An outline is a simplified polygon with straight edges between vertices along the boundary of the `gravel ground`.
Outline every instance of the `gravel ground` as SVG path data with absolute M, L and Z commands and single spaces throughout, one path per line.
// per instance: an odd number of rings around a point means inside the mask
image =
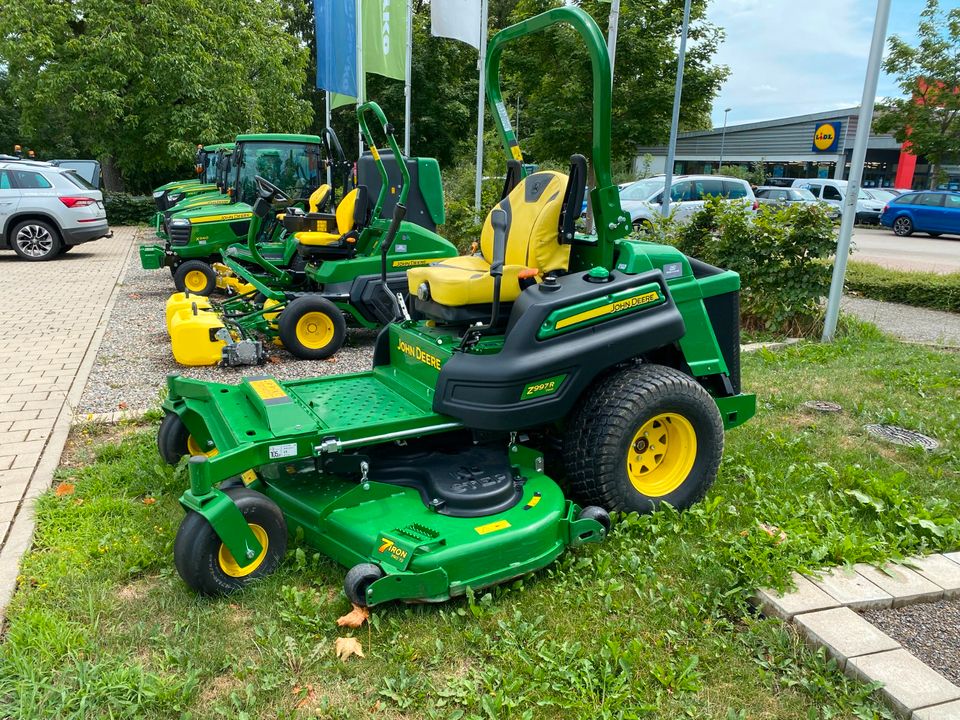
M 960 600 L 942 600 L 930 603 L 922 603 L 897 609 L 874 610 L 862 612 L 863 617 L 902 644 L 904 648 L 955 684 L 960 684 Z
M 960 314 L 915 307 L 894 303 L 844 296 L 841 303 L 841 309 L 863 320 L 874 324 L 883 331 L 903 340 L 917 342 L 934 343 L 956 347 L 960 347 Z
M 218 367 L 187 368 L 174 363 L 165 327 L 164 308 L 167 299 L 175 290 L 168 270 L 144 270 L 140 268 L 139 254 L 134 251 L 93 368 L 77 410 L 79 414 L 145 410 L 156 405 L 167 375 L 171 373 L 207 380 L 238 383 L 242 377 L 261 373 L 284 379 L 360 371 L 371 368 L 375 330 L 349 329 L 346 345 L 328 361 L 301 361 L 281 348 L 269 345 L 270 361 L 261 367 L 222 368 Z M 141 244 L 152 242 L 152 231 L 144 229 L 137 241 Z

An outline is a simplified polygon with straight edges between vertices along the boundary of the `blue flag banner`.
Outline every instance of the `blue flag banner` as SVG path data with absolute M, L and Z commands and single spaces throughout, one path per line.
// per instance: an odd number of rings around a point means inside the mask
M 356 0 L 314 0 L 317 54 L 317 74 L 316 83 L 318 88 L 332 92 L 355 97 L 357 93 L 357 58 L 356 37 L 357 33 Z

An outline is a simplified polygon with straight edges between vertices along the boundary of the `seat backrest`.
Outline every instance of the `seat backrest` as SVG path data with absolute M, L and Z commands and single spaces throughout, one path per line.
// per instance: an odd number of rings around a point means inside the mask
M 319 213 L 323 207 L 327 204 L 332 192 L 331 186 L 327 184 L 321 184 L 310 196 L 308 200 L 308 212 L 313 213 Z
M 568 178 L 564 174 L 553 171 L 539 171 L 521 180 L 509 194 L 495 206 L 507 214 L 507 240 L 505 261 L 506 265 L 518 265 L 537 268 L 541 274 L 557 270 L 566 270 L 569 263 L 570 245 L 559 243 L 559 222 Z M 493 259 L 492 209 L 484 223 L 481 235 L 480 249 L 483 256 L 490 263 Z
M 352 190 L 343 197 L 336 209 L 336 217 L 339 234 L 344 235 L 365 225 L 368 211 L 368 195 L 366 186 L 360 185 Z

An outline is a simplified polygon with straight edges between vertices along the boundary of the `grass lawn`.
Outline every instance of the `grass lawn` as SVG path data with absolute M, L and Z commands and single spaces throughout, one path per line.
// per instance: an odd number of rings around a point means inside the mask
M 292 551 L 277 573 L 238 597 L 210 601 L 192 594 L 173 570 L 171 543 L 183 514 L 177 503 L 186 476 L 163 465 L 154 449 L 154 427 L 134 428 L 118 441 L 89 429 L 76 433 L 70 463 L 60 471 L 61 490 L 40 498 L 35 548 L 24 558 L 20 588 L 10 607 L 6 637 L 0 648 L 0 717 L 33 718 L 169 717 L 238 718 L 679 718 L 754 719 L 890 717 L 863 686 L 851 682 L 779 623 L 758 618 L 746 603 L 753 587 L 786 582 L 790 571 L 960 547 L 960 355 L 897 343 L 858 326 L 849 337 L 827 347 L 815 344 L 751 355 L 744 360 L 744 386 L 759 394 L 759 417 L 729 434 L 721 476 L 704 503 L 689 512 L 619 518 L 608 542 L 567 553 L 554 567 L 494 591 L 438 606 L 391 606 L 373 611 L 371 626 L 348 632 L 335 623 L 350 608 L 340 589 L 344 570 L 302 548 Z M 944 446 L 935 454 L 877 443 L 861 429 L 870 422 L 894 422 L 938 437 Z M 334 640 L 350 633 L 362 642 L 366 657 L 340 662 L 333 653 Z M 842 403 L 842 415 L 811 414 L 799 407 L 808 398 Z M 782 529 L 786 537 L 764 531 L 761 522 Z

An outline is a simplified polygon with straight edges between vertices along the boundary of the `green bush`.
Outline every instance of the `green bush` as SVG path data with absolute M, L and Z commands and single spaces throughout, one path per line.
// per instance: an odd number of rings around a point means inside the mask
M 960 312 L 960 273 L 940 274 L 927 272 L 892 270 L 868 263 L 852 262 L 847 266 L 846 285 L 848 290 L 870 299 L 901 303 L 909 305 L 953 312 Z
M 151 224 L 157 211 L 153 198 L 149 196 L 139 196 L 126 193 L 104 191 L 104 201 L 108 222 L 112 225 L 130 225 Z
M 822 320 L 822 298 L 828 293 L 833 266 L 825 261 L 834 252 L 836 244 L 833 224 L 819 206 L 797 203 L 785 207 L 763 206 L 755 213 L 746 206 L 713 198 L 686 225 L 679 225 L 670 220 L 658 222 L 653 232 L 686 254 L 717 266 L 737 271 L 741 277 L 741 310 L 745 329 L 797 335 L 815 335 Z

